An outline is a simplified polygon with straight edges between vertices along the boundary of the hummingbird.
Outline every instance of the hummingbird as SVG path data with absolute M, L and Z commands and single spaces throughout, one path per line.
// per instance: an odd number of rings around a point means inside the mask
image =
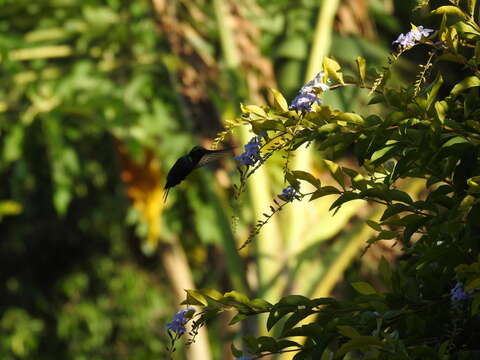
M 187 155 L 180 157 L 170 169 L 167 175 L 167 181 L 164 190 L 165 188 L 164 203 L 167 199 L 169 190 L 180 183 L 195 169 L 203 166 L 217 159 L 226 153 L 232 150 L 231 148 L 219 150 L 209 150 L 199 146 L 194 146 Z

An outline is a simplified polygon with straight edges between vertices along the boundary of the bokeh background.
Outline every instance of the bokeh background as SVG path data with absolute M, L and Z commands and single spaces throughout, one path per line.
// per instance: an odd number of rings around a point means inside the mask
M 14 359 L 168 359 L 165 327 L 184 297 L 184 289 L 210 287 L 222 291 L 236 290 L 272 301 L 291 293 L 313 296 L 349 296 L 348 280 L 366 278 L 381 288 L 375 269 L 382 254 L 392 262 L 399 254 L 387 239 L 359 257 L 373 231 L 364 220 L 378 215 L 378 207 L 356 201 L 333 216 L 328 211 L 332 196 L 310 203 L 294 203 L 270 222 L 247 249 L 236 251 L 283 187 L 283 157 L 273 158 L 250 179 L 246 192 L 236 200 L 232 186 L 239 181 L 234 160 L 228 156 L 211 166 L 194 172 L 186 181 L 171 191 L 167 203 L 163 202 L 165 174 L 175 161 L 196 145 L 210 147 L 217 134 L 239 115 L 240 103 L 268 104 L 270 87 L 278 89 L 291 100 L 303 83 L 320 70 L 324 54 L 337 58 L 347 76 L 357 56 L 365 57 L 371 74 L 385 64 L 394 38 L 410 29 L 410 22 L 428 26 L 413 0 L 47 0 L 1 0 L 0 11 L 0 359 Z M 178 347 L 175 359 L 231 359 L 230 342 L 235 341 L 238 348 L 243 331 L 261 333 L 266 330 L 254 322 L 228 327 L 229 314 L 213 322 L 190 348 Z M 367 107 L 367 91 L 351 87 L 325 94 L 324 102 L 336 108 L 364 113 L 383 110 L 378 107 Z M 290 169 L 311 171 L 326 183 L 330 181 L 320 162 L 322 155 L 313 145 L 289 160 Z M 240 127 L 225 139 L 223 146 L 236 146 L 237 155 L 253 134 Z M 405 76 L 397 81 L 408 81 L 422 52 L 414 49 L 399 65 Z M 347 149 L 340 149 L 332 156 L 351 166 L 356 166 Z M 415 182 L 403 184 L 411 192 L 417 191 Z

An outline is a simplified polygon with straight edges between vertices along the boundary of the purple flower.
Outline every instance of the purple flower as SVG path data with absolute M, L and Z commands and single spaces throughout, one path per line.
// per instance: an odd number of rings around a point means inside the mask
M 321 101 L 316 94 L 312 93 L 300 93 L 300 94 L 296 96 L 292 102 L 289 107 L 289 110 L 295 110 L 303 112 L 310 112 L 311 110 L 311 106 L 316 102 L 320 105 L 321 105 Z
M 317 96 L 316 89 L 320 88 L 322 92 L 329 90 L 329 86 L 322 82 L 322 78 L 325 74 L 323 72 L 319 72 L 314 78 L 303 86 L 300 90 L 298 95 L 294 99 L 290 105 L 288 110 L 295 110 L 303 112 L 310 112 L 312 106 L 315 102 L 321 106 L 321 99 Z
M 191 307 L 187 307 L 187 308 L 179 310 L 174 316 L 171 322 L 167 323 L 166 326 L 168 331 L 171 331 L 179 335 L 181 335 L 186 332 L 185 324 L 188 322 L 195 311 L 195 309 Z
M 308 93 L 315 94 L 315 88 L 319 88 L 324 92 L 329 90 L 329 86 L 321 81 L 323 76 L 324 78 L 325 74 L 324 72 L 319 72 L 313 79 L 303 86 L 300 90 L 300 94 L 304 94 Z
M 398 44 L 401 49 L 407 49 L 413 47 L 419 41 L 423 39 L 421 38 L 427 37 L 435 30 L 426 28 L 422 26 L 416 26 L 412 24 L 412 28 L 405 36 L 402 32 L 398 37 L 392 44 Z
M 235 156 L 234 159 L 238 161 L 244 165 L 251 166 L 255 165 L 258 161 L 263 162 L 260 149 L 261 143 L 260 137 L 254 136 L 245 146 L 245 152 L 238 156 Z
M 287 202 L 289 202 L 294 200 L 296 195 L 297 195 L 297 191 L 294 187 L 290 185 L 282 190 L 282 193 L 278 195 L 279 198 Z
M 459 302 L 468 299 L 470 294 L 474 292 L 473 291 L 467 292 L 469 293 L 464 292 L 463 287 L 463 283 L 459 282 L 457 282 L 455 286 L 451 290 L 450 292 L 451 296 L 451 301 L 455 303 L 455 302 Z

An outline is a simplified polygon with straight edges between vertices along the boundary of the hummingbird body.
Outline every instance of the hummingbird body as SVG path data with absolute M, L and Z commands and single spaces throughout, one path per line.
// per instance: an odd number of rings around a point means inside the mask
M 167 181 L 164 188 L 166 189 L 164 200 L 166 201 L 168 195 L 169 189 L 179 184 L 195 169 L 205 165 L 217 159 L 222 154 L 231 150 L 232 149 L 214 150 L 209 150 L 199 146 L 194 146 L 188 154 L 178 159 L 169 171 L 167 175 Z

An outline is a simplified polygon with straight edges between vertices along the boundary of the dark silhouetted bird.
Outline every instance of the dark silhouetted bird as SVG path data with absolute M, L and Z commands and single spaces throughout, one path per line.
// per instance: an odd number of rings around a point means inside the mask
M 199 146 L 195 146 L 188 154 L 178 159 L 169 171 L 167 175 L 167 181 L 164 188 L 165 190 L 164 201 L 166 201 L 169 190 L 180 183 L 195 169 L 203 166 L 217 159 L 226 153 L 232 150 L 231 148 L 219 150 L 209 150 Z

